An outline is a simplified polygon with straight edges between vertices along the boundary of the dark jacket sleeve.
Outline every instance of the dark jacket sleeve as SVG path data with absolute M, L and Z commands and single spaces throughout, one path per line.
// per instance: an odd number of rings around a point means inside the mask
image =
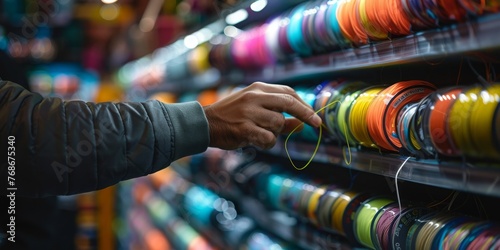
M 41 197 L 41 196 L 75 194 L 104 188 L 120 181 L 149 174 L 168 166 L 171 162 L 185 156 L 205 151 L 209 143 L 208 123 L 202 108 L 198 102 L 178 104 L 165 104 L 158 101 L 151 101 L 139 103 L 92 103 L 80 101 L 72 101 L 66 102 L 58 98 L 44 98 L 38 94 L 29 92 L 15 83 L 0 81 L 0 147 L 5 159 L 0 161 L 0 182 L 7 184 L 7 176 L 13 168 L 7 162 L 7 152 L 15 151 L 15 185 L 18 195 Z M 9 136 L 15 136 L 13 146 L 9 144 Z M 5 193 L 7 188 L 2 188 L 0 192 Z

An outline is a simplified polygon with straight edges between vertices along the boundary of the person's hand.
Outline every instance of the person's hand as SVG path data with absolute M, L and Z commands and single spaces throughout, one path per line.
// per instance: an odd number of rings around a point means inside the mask
M 321 118 L 314 113 L 313 109 L 300 98 L 292 88 L 284 85 L 268 84 L 257 82 L 247 87 L 224 98 L 211 105 L 203 107 L 209 124 L 210 134 L 210 146 L 225 149 L 234 149 L 249 145 L 253 145 L 265 149 L 271 148 L 276 143 L 276 139 L 279 134 L 284 134 L 289 133 L 304 122 L 312 126 L 317 127 L 321 125 Z M 284 119 L 283 111 L 295 117 L 295 118 Z

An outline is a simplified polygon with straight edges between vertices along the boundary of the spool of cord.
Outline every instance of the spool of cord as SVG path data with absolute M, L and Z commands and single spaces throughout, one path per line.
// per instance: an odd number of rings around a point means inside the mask
M 490 229 L 494 226 L 494 224 L 490 222 L 483 222 L 485 221 L 478 223 L 479 224 L 470 229 L 469 233 L 463 238 L 456 249 L 461 250 L 466 250 L 473 241 L 473 240 L 477 239 L 480 234 Z
M 308 214 L 309 209 L 309 205 L 312 198 L 318 188 L 313 185 L 305 183 L 302 188 L 302 195 L 301 195 L 299 204 L 298 213 L 302 218 L 308 218 L 309 212 Z
M 374 222 L 377 212 L 387 206 L 395 202 L 391 199 L 378 197 L 369 199 L 363 202 L 356 213 L 354 220 L 354 224 L 353 228 L 354 230 L 354 234 L 358 242 L 364 246 L 373 249 L 375 248 L 375 241 L 372 237 L 371 224 L 377 222 Z
M 318 220 L 317 214 L 318 206 L 320 199 L 326 191 L 326 187 L 322 186 L 315 189 L 309 200 L 307 212 L 307 216 L 311 222 L 311 223 L 315 225 L 319 225 Z
M 423 155 L 432 156 L 436 154 L 434 147 L 430 141 L 429 134 L 424 131 L 425 122 L 424 118 L 429 111 L 432 104 L 431 98 L 437 92 L 434 92 L 429 95 L 423 98 L 418 104 L 416 108 L 414 116 L 410 123 L 410 129 L 414 135 L 412 143 L 414 142 L 415 147 L 418 148 Z
M 360 143 L 356 141 L 349 128 L 350 127 L 348 119 L 348 114 L 350 113 L 350 109 L 353 103 L 357 98 L 361 92 L 360 90 L 347 94 L 342 101 L 338 109 L 337 116 L 337 126 L 339 133 L 339 138 L 343 139 L 348 144 L 353 146 Z
M 433 242 L 432 243 L 432 247 L 441 249 L 440 246 L 445 246 L 449 247 L 454 236 L 453 233 L 457 231 L 458 230 L 462 232 L 462 230 L 467 230 L 468 226 L 466 225 L 473 223 L 477 223 L 471 221 L 471 218 L 466 217 L 462 216 L 458 216 L 445 223 L 436 235 Z M 443 248 L 446 249 L 451 249 L 449 248 Z
M 345 1 L 339 1 L 336 14 L 337 20 L 339 24 L 340 29 L 344 37 L 345 37 L 352 43 L 356 45 L 366 44 L 368 42 L 368 38 L 366 34 L 365 34 L 357 21 L 355 14 L 355 6 L 356 0 L 347 0 Z M 361 37 L 358 36 L 361 35 Z
M 391 240 L 393 233 L 389 230 L 391 230 L 391 226 L 394 222 L 400 213 L 399 207 L 397 203 L 393 203 L 388 205 L 377 212 L 375 218 L 372 222 L 371 236 L 375 246 L 375 249 L 389 249 Z
M 327 28 L 327 32 L 329 39 L 333 44 L 337 45 L 341 48 L 349 47 L 350 43 L 347 37 L 345 37 L 340 27 L 338 19 L 338 8 L 340 4 L 340 1 L 331 1 L 327 0 L 326 21 Z
M 481 15 L 485 13 L 495 13 L 500 11 L 500 1 L 496 0 L 484 0 L 480 1 L 476 0 L 458 0 L 462 7 L 466 9 L 468 13 L 469 13 L 473 15 Z
M 293 179 L 287 177 L 283 180 L 281 189 L 279 195 L 279 200 L 278 205 L 279 203 L 278 209 L 285 211 L 292 211 L 289 207 L 289 203 L 291 199 L 295 199 L 297 195 L 296 188 L 295 190 L 295 185 L 296 181 Z
M 267 201 L 271 207 L 276 209 L 280 208 L 280 195 L 282 187 L 285 180 L 285 177 L 282 176 L 277 174 L 271 174 L 265 179 L 267 182 L 267 189 L 266 187 Z
M 479 222 L 471 222 L 469 221 L 454 227 L 453 229 L 448 232 L 445 232 L 442 237 L 442 241 L 440 243 L 440 248 L 443 249 L 459 249 L 460 246 L 464 239 L 471 233 L 474 228 L 479 226 L 483 223 Z
M 500 238 L 497 236 L 500 235 L 500 228 L 497 226 L 491 226 L 484 228 L 480 228 L 480 230 L 475 231 L 468 236 L 462 243 L 470 243 L 468 244 L 461 244 L 460 250 L 464 250 L 487 249 L 497 249 L 500 245 Z
M 403 4 L 404 0 L 389 0 L 387 1 L 381 1 L 386 3 L 385 9 L 389 14 L 389 18 L 391 25 L 388 25 L 390 34 L 397 36 L 405 36 L 411 34 L 411 27 L 410 18 L 404 10 Z
M 326 123 L 327 119 L 326 118 L 326 109 L 321 109 L 324 107 L 328 105 L 329 106 L 334 106 L 329 104 L 329 101 L 333 93 L 333 90 L 339 86 L 340 86 L 342 82 L 338 81 L 326 81 L 319 85 L 318 85 L 314 91 L 314 93 L 316 96 L 313 107 L 314 110 L 322 110 L 316 114 L 322 119 L 323 123 Z M 336 138 L 336 134 L 331 133 L 327 133 L 327 135 L 329 139 L 333 138 L 334 139 Z
M 410 249 L 411 241 L 407 246 L 407 241 L 414 238 L 413 237 L 417 235 L 414 233 L 419 226 L 413 227 L 418 220 L 422 222 L 421 218 L 428 215 L 431 211 L 430 209 L 422 207 L 412 207 L 404 210 L 399 214 L 396 217 L 390 227 L 389 232 L 390 232 L 389 237 L 390 246 L 394 249 Z M 392 249 L 390 248 L 383 248 L 386 249 Z
M 305 184 L 301 181 L 294 179 L 286 179 L 283 183 L 284 187 L 281 189 L 283 190 L 280 196 L 282 210 L 286 211 L 292 214 L 298 214 L 301 196 L 304 194 L 302 189 Z
M 396 119 L 399 113 L 407 104 L 417 102 L 437 88 L 429 82 L 415 80 L 413 81 L 405 81 L 396 83 L 380 92 L 378 96 L 374 98 L 369 106 L 367 114 L 367 119 L 368 129 L 370 136 L 377 145 L 385 149 L 392 151 L 397 151 L 402 147 L 401 143 L 397 137 L 396 130 Z
M 312 53 L 317 53 L 324 52 L 324 47 L 316 41 L 315 37 L 319 32 L 319 27 L 315 27 L 315 17 L 318 12 L 320 5 L 319 1 L 312 1 L 307 4 L 306 9 L 304 12 L 304 16 L 302 24 L 302 31 L 306 45 L 312 49 Z
M 323 51 L 330 51 L 338 48 L 338 42 L 334 36 L 329 36 L 329 30 L 327 19 L 327 11 L 329 6 L 328 4 L 329 0 L 322 0 L 317 4 L 319 4 L 317 12 L 314 17 L 314 25 L 311 30 L 316 30 L 316 32 L 313 32 L 313 39 L 315 39 L 315 42 L 325 50 Z
M 410 154 L 416 156 L 420 155 L 419 149 L 422 148 L 416 142 L 414 145 L 415 139 L 415 135 L 414 130 L 411 129 L 411 124 L 415 115 L 418 105 L 416 102 L 405 107 L 399 115 L 397 119 L 397 135 L 402 145 L 402 148 L 406 150 Z
M 340 196 L 334 204 L 332 209 L 333 213 L 332 222 L 333 228 L 343 234 L 351 242 L 356 242 L 353 227 L 353 223 L 356 213 L 361 205 L 361 203 L 369 198 L 369 195 L 365 193 L 359 193 L 352 191 L 346 191 Z
M 458 96 L 457 100 L 451 105 L 448 115 L 447 126 L 448 136 L 452 137 L 452 149 L 451 156 L 459 156 L 463 154 L 470 155 L 473 150 L 472 134 L 470 133 L 469 118 L 471 114 L 472 105 L 477 99 L 482 89 L 482 88 L 478 86 L 474 86 L 466 90 Z
M 469 133 L 474 134 L 471 137 L 473 144 L 472 156 L 479 158 L 493 158 L 500 159 L 500 150 L 497 150 L 494 140 L 494 133 L 500 127 L 495 127 L 495 112 L 500 102 L 500 84 L 494 84 L 481 91 L 479 95 L 478 100 L 472 103 L 471 111 L 469 122 L 470 129 Z
M 379 2 L 383 2 L 378 0 L 358 0 L 357 3 L 356 14 L 358 21 L 361 25 L 365 33 L 366 33 L 370 40 L 384 40 L 388 38 L 388 34 L 387 30 L 384 26 L 379 24 L 378 15 L 382 15 L 382 14 L 386 13 L 385 10 L 375 5 L 370 5 Z M 377 12 L 377 14 L 373 15 L 373 12 Z M 368 13 L 371 11 L 370 16 Z
M 454 216 L 447 214 L 435 214 L 433 218 L 423 225 L 419 231 L 415 241 L 415 249 L 431 249 L 433 243 L 438 233 L 443 227 L 447 223 L 455 218 Z
M 303 3 L 294 8 L 291 14 L 290 19 L 290 23 L 287 28 L 287 38 L 291 47 L 293 51 L 302 56 L 307 56 L 312 54 L 312 50 L 307 44 L 304 36 L 302 32 L 302 25 L 304 17 L 304 12 L 306 9 L 307 3 Z
M 266 30 L 265 31 L 265 43 L 267 47 L 268 50 L 276 60 L 281 61 L 285 60 L 286 57 L 279 44 L 279 32 L 280 28 L 281 16 L 272 19 L 267 26 Z
M 345 96 L 362 88 L 366 87 L 366 83 L 357 81 L 353 82 L 345 81 L 331 89 L 331 94 L 326 104 L 327 106 L 325 109 L 324 119 L 328 132 L 332 139 L 343 142 L 346 142 L 346 138 L 342 134 L 340 130 L 338 116 L 339 107 L 340 107 Z
M 406 245 L 407 249 L 416 249 L 416 242 L 420 231 L 425 224 L 430 221 L 439 213 L 435 211 L 432 212 L 417 218 L 411 227 L 409 228 L 406 240 Z M 398 242 L 396 240 L 396 238 L 394 242 Z
M 344 190 L 339 189 L 335 186 L 330 186 L 324 194 L 320 198 L 317 210 L 318 225 L 322 227 L 332 229 L 332 210 L 336 201 L 342 194 Z M 341 233 L 343 232 L 338 232 Z
M 448 136 L 447 119 L 448 121 L 449 110 L 451 106 L 461 93 L 463 89 L 462 87 L 454 87 L 452 88 L 440 89 L 430 96 L 430 104 L 423 114 L 422 121 L 422 134 L 431 141 L 432 145 L 437 152 L 443 155 L 449 156 L 453 156 L 452 138 Z
M 349 113 L 348 114 L 348 121 L 349 129 L 356 140 L 361 146 L 368 147 L 377 148 L 377 146 L 370 137 L 366 118 L 370 104 L 378 95 L 384 88 L 379 86 L 374 87 L 370 87 L 362 91 L 353 103 Z

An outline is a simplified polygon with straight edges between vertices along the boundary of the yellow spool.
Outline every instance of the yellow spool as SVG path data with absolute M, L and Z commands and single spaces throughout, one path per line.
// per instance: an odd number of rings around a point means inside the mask
M 382 87 L 376 87 L 367 90 L 360 94 L 353 103 L 348 116 L 349 126 L 353 136 L 359 144 L 363 146 L 368 147 L 378 148 L 371 138 L 368 131 L 366 116 L 367 114 L 368 108 L 371 102 L 377 95 L 380 92 L 385 88 Z
M 494 125 L 494 113 L 500 101 L 500 85 L 496 84 L 489 87 L 480 92 L 478 101 L 474 102 L 471 109 L 471 113 L 469 121 L 470 131 L 471 137 L 473 142 L 474 148 L 473 156 L 482 157 L 484 156 L 492 158 L 498 158 L 500 153 L 500 152 L 495 149 L 493 134 L 495 128 Z
M 354 221 L 354 231 L 356 239 L 363 245 L 372 249 L 375 249 L 374 239 L 372 237 L 371 226 L 373 222 L 378 211 L 384 207 L 390 204 L 396 202 L 392 200 L 387 198 L 382 198 L 373 198 L 366 201 L 362 204 L 356 213 L 356 217 Z
M 315 190 L 314 191 L 312 196 L 310 197 L 308 205 L 308 217 L 310 220 L 314 225 L 318 225 L 318 221 L 316 212 L 319 202 L 320 197 L 325 193 L 326 189 L 324 187 L 320 187 Z
M 478 100 L 479 94 L 483 88 L 480 87 L 473 87 L 461 94 L 459 96 L 457 100 L 451 106 L 448 118 L 448 129 L 451 134 L 453 141 L 455 153 L 458 154 L 462 153 L 467 155 L 471 155 L 474 151 L 474 148 L 472 140 L 472 135 L 469 128 L 469 121 L 473 104 Z
M 341 103 L 338 110 L 337 117 L 337 126 L 339 127 L 340 135 L 341 133 L 341 138 L 346 140 L 346 144 L 347 143 L 351 145 L 354 145 L 358 143 L 352 135 L 352 134 L 349 129 L 349 127 L 347 121 L 348 114 L 353 103 L 359 95 L 361 91 L 357 91 L 353 93 L 348 95 L 347 95 Z
M 342 223 L 343 219 L 344 213 L 348 205 L 353 198 L 356 197 L 357 193 L 351 191 L 347 191 L 339 196 L 335 202 L 332 207 L 332 226 L 335 230 L 344 235 L 346 234 Z
M 387 39 L 388 35 L 387 33 L 377 30 L 375 26 L 374 27 L 368 18 L 366 11 L 366 1 L 376 1 L 374 0 L 359 0 L 358 3 L 359 3 L 358 10 L 360 22 L 363 26 L 364 30 L 370 38 L 374 38 L 376 39 L 383 40 Z

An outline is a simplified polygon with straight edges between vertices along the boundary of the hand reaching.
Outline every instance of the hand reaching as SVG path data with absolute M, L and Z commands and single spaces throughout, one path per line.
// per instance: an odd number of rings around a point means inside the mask
M 303 122 L 315 127 L 321 126 L 321 118 L 314 113 L 313 109 L 300 98 L 291 87 L 283 85 L 269 84 L 257 82 L 247 87 L 224 98 L 211 105 L 203 107 L 209 124 L 210 134 L 210 146 L 225 149 L 234 149 L 249 145 L 253 145 L 265 149 L 273 147 L 276 142 L 277 136 L 281 133 L 285 134 L 289 133 Z M 283 111 L 295 117 L 286 119 L 284 118 Z

